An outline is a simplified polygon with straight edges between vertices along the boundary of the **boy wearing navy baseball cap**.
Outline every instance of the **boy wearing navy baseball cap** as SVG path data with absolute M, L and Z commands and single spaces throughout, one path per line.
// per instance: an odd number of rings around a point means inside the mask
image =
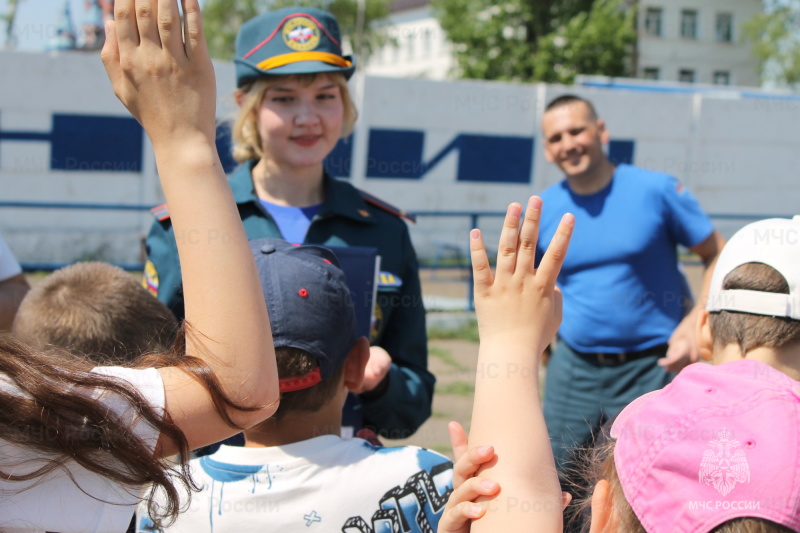
M 435 530 L 452 487 L 452 463 L 439 453 L 415 447 L 384 448 L 358 438 L 346 440 L 341 438 L 342 409 L 348 391 L 359 388 L 370 349 L 366 337 L 356 338 L 356 320 L 351 295 L 334 252 L 320 246 L 297 246 L 278 239 L 258 239 L 250 242 L 264 293 L 269 309 L 282 395 L 279 409 L 271 419 L 245 431 L 245 447 L 223 445 L 216 453 L 191 461 L 192 476 L 203 491 L 193 497 L 190 507 L 166 530 L 191 532 L 304 531 L 316 524 L 321 531 L 342 531 L 367 525 L 373 530 L 408 528 L 419 532 Z M 147 517 L 139 521 L 139 531 L 149 531 Z

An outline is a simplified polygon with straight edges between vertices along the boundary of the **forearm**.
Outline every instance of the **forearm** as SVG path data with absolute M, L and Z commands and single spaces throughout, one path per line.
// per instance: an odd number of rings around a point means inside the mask
M 489 501 L 486 515 L 472 524 L 472 532 L 517 531 L 561 531 L 562 518 L 561 493 L 550 444 L 540 404 L 540 395 L 537 348 L 526 349 L 520 346 L 503 346 L 482 340 L 477 369 L 474 406 L 469 446 L 493 445 L 496 451 L 497 461 L 479 473 L 479 477 L 501 482 L 501 493 Z
M 234 402 L 250 406 L 264 405 L 277 399 L 277 378 L 273 358 L 268 356 L 272 346 L 269 320 L 250 249 L 229 188 L 214 148 L 213 139 L 199 138 L 193 150 L 191 143 L 182 143 L 185 148 L 167 147 L 162 150 L 156 149 L 156 159 L 161 174 L 181 175 L 188 178 L 170 180 L 164 183 L 164 194 L 170 210 L 182 270 L 187 323 L 200 335 L 187 335 L 187 353 L 204 358 L 220 380 L 227 396 Z

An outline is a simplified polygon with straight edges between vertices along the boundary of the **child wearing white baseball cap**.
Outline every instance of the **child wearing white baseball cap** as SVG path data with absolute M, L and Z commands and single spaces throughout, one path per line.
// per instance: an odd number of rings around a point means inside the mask
M 742 229 L 725 245 L 712 278 L 706 312 L 698 324 L 699 341 L 705 358 L 714 360 L 715 365 L 695 364 L 684 369 L 669 386 L 640 397 L 623 410 L 611 428 L 611 441 L 595 452 L 593 459 L 598 481 L 592 494 L 590 532 L 622 532 L 763 533 L 800 531 L 800 383 L 796 379 L 800 374 L 800 217 L 759 221 Z M 540 418 L 540 402 L 496 402 L 489 396 L 478 398 L 477 391 L 499 380 L 497 373 L 478 372 L 472 433 L 482 438 L 469 440 L 473 449 L 461 457 L 454 471 L 481 473 L 457 486 L 440 523 L 439 533 L 491 531 L 561 531 L 560 524 L 542 519 L 559 498 L 556 486 L 547 491 L 547 479 L 554 466 L 545 459 L 537 434 L 504 434 L 493 442 L 497 454 L 478 447 L 492 431 L 523 417 Z M 508 472 L 521 471 L 528 461 L 519 451 L 527 441 L 526 456 L 539 455 L 540 478 L 529 477 L 527 486 Z M 475 293 L 480 326 L 490 328 L 509 319 L 503 313 L 481 314 L 481 308 L 489 305 Z M 505 388 L 517 387 L 526 379 L 520 372 L 501 376 Z M 505 304 L 511 313 L 518 305 L 508 299 Z M 494 417 L 478 417 L 479 413 L 493 411 Z M 504 361 L 495 356 L 495 365 Z

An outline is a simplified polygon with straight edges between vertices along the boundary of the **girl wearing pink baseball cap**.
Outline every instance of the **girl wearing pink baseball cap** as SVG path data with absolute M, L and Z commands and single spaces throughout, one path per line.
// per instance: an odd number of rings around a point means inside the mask
M 800 323 L 800 218 L 760 221 L 738 231 L 722 251 L 711 281 L 707 310 L 698 325 L 700 350 L 717 364 L 696 363 L 687 367 L 667 386 L 636 399 L 622 411 L 612 425 L 608 442 L 598 447 L 592 455 L 589 475 L 594 481 L 591 497 L 582 508 L 592 512 L 587 531 L 637 533 L 783 533 L 800 530 L 800 381 Z M 533 270 L 529 249 L 536 240 L 539 200 L 533 198 L 518 238 L 519 206 L 510 208 L 500 241 L 497 274 L 492 276 L 481 239 L 472 239 L 476 303 L 481 340 L 469 451 L 465 434 L 457 425 L 453 429 L 455 454 L 454 491 L 439 525 L 439 533 L 562 531 L 560 491 L 539 401 L 538 358 L 560 321 L 560 296 L 554 284 L 569 238 L 568 218 L 563 222 L 538 270 Z

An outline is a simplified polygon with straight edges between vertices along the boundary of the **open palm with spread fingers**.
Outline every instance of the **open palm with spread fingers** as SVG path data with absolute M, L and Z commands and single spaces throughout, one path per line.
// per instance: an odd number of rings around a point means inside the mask
M 185 0 L 181 2 L 184 15 L 183 24 L 176 0 L 115 1 L 114 12 L 115 20 L 107 22 L 106 29 L 107 38 L 101 56 L 116 95 L 145 129 L 154 143 L 183 140 L 182 135 L 202 132 L 213 140 L 215 135 L 216 86 L 213 67 L 207 52 L 198 0 Z
M 485 246 L 479 230 L 472 230 L 470 244 L 474 278 L 475 302 L 481 341 L 500 338 L 505 344 L 516 340 L 524 343 L 539 355 L 555 335 L 561 320 L 562 304 L 560 291 L 556 286 L 556 281 L 565 257 L 574 224 L 574 218 L 570 213 L 564 216 L 538 268 L 535 268 L 535 253 L 543 200 L 534 196 L 529 201 L 524 220 L 520 225 L 521 206 L 515 202 L 509 206 L 499 241 L 495 274 L 491 269 Z
M 490 501 L 486 507 L 452 507 L 463 512 L 454 517 L 465 519 L 469 511 L 476 514 L 485 509 L 479 520 L 472 516 L 471 533 L 502 531 L 562 531 L 562 496 L 539 398 L 539 365 L 542 353 L 555 335 L 561 321 L 562 301 L 556 282 L 566 254 L 574 224 L 574 216 L 565 214 L 542 259 L 536 268 L 536 247 L 543 200 L 534 196 L 529 199 L 523 220 L 521 204 L 513 203 L 509 206 L 500 236 L 495 272 L 491 269 L 489 259 L 479 230 L 472 230 L 470 244 L 474 277 L 475 301 L 480 337 L 480 344 L 469 449 L 480 449 L 491 444 L 495 451 L 495 459 L 479 467 L 476 478 L 463 486 L 477 488 L 482 481 L 496 482 L 502 488 L 493 496 L 478 495 L 474 502 Z M 461 493 L 462 501 L 468 501 L 477 491 L 466 494 L 465 488 Z

